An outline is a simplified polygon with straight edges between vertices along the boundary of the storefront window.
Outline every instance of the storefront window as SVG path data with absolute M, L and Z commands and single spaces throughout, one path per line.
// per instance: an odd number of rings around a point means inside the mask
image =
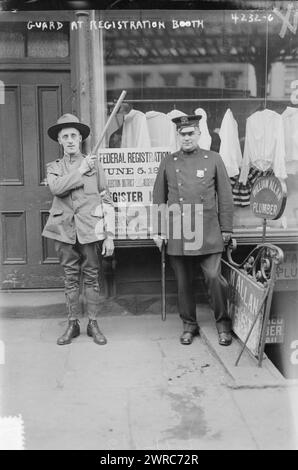
M 284 230 L 298 228 L 298 114 L 298 39 L 295 28 L 290 27 L 296 20 L 298 12 L 298 2 L 292 5 L 285 3 L 283 10 L 275 14 L 276 21 L 269 24 L 268 33 L 268 90 L 267 107 L 281 116 L 283 125 L 285 145 L 285 163 L 287 175 L 286 181 L 287 189 L 287 203 L 282 222 Z M 288 17 L 288 23 L 284 22 L 286 17 Z
M 104 12 L 101 19 L 103 27 L 107 102 L 110 110 L 123 89 L 127 90 L 127 101 L 130 107 L 145 114 L 152 111 L 167 114 L 173 110 L 192 115 L 199 107 L 205 111 L 208 129 L 211 139 L 211 150 L 223 152 L 223 138 L 230 142 L 232 155 L 236 142 L 228 136 L 222 137 L 221 132 L 223 120 L 229 109 L 236 123 L 241 159 L 236 172 L 229 174 L 233 190 L 235 209 L 235 233 L 248 232 L 253 236 L 261 234 L 262 220 L 257 218 L 251 213 L 249 202 L 251 187 L 257 176 L 271 170 L 278 176 L 282 175 L 281 166 L 285 165 L 288 199 L 284 215 L 278 220 L 268 222 L 268 232 L 282 235 L 298 229 L 298 187 L 296 168 L 298 151 L 295 121 L 298 117 L 298 39 L 292 28 L 285 29 L 284 13 L 268 10 L 176 11 Z M 274 119 L 285 127 L 279 131 L 284 135 L 284 144 L 276 141 L 273 151 L 268 150 L 268 135 L 262 135 L 263 148 L 260 160 L 270 153 L 271 163 L 256 165 L 248 154 L 248 174 L 245 179 L 241 171 L 245 153 L 250 153 L 248 142 L 250 138 L 246 121 L 257 112 L 269 110 L 275 113 Z M 121 146 L 124 116 L 118 115 L 117 121 L 111 130 L 108 146 L 112 147 Z M 281 121 L 277 115 L 284 117 L 284 111 L 289 108 L 286 114 L 293 113 L 294 117 Z M 269 132 L 272 128 L 269 116 L 265 129 Z M 277 138 L 273 133 L 271 141 Z M 227 152 L 226 159 L 232 158 Z

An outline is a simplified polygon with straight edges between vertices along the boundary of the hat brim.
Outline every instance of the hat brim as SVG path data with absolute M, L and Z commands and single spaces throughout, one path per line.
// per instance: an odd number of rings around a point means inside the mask
M 55 141 L 59 140 L 58 139 L 58 135 L 61 130 L 65 128 L 75 128 L 79 131 L 82 136 L 82 140 L 84 140 L 88 137 L 90 133 L 90 129 L 87 125 L 80 123 L 73 122 L 69 122 L 69 123 L 58 124 L 51 126 L 48 130 L 48 134 L 51 139 Z
M 198 123 L 190 125 L 178 127 L 177 130 L 178 132 L 183 134 L 184 133 L 192 132 L 194 131 L 197 126 L 198 128 Z

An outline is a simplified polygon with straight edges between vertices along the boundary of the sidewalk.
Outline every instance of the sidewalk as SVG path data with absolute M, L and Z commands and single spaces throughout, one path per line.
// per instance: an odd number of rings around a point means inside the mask
M 218 343 L 215 325 L 212 319 L 212 314 L 208 306 L 202 304 L 197 307 L 198 321 L 200 325 L 201 336 L 205 341 L 221 363 L 230 377 L 232 386 L 238 387 L 247 386 L 253 387 L 272 386 L 282 386 L 288 383 L 265 355 L 262 368 L 256 367 L 257 363 L 248 353 L 244 352 L 237 367 L 234 364 L 241 350 L 241 344 L 235 339 L 230 347 L 226 348 L 221 347 Z M 48 291 L 42 292 L 10 292 L 0 293 L 0 318 L 66 318 L 64 292 L 62 290 L 53 292 Z M 152 302 L 152 297 L 148 296 L 138 297 L 139 300 L 134 300 L 133 296 L 129 296 L 129 300 L 124 297 L 115 299 L 102 299 L 101 316 L 125 316 L 134 314 L 138 311 L 142 311 L 146 314 L 156 313 L 159 318 L 161 306 L 159 301 Z M 168 316 L 173 314 L 177 315 L 176 306 L 171 305 L 167 306 Z M 137 301 L 139 304 L 136 308 Z
M 262 369 L 257 368 L 254 361 L 246 354 L 241 358 L 238 368 L 234 366 L 240 346 L 236 339 L 228 348 L 219 346 L 213 321 L 208 306 L 199 305 L 198 316 L 201 327 L 201 336 L 196 338 L 191 346 L 180 346 L 181 322 L 177 314 L 169 314 L 164 323 L 157 314 L 132 315 L 118 307 L 121 314 L 104 315 L 100 320 L 100 324 L 108 339 L 107 346 L 96 346 L 86 334 L 87 319 L 81 319 L 81 334 L 71 345 L 60 347 L 56 345 L 56 340 L 66 326 L 65 318 L 1 318 L 0 323 L 0 334 L 5 346 L 5 363 L 0 365 L 1 383 L 1 416 L 17 416 L 24 421 L 25 449 L 151 449 L 155 450 L 196 449 L 297 449 L 298 412 L 296 403 L 297 385 L 285 380 L 267 358 Z

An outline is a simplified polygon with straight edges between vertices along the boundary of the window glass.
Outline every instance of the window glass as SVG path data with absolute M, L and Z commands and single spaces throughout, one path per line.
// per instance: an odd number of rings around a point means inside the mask
M 25 51 L 24 36 L 22 32 L 18 32 L 6 31 L 1 30 L 1 22 L 0 25 L 0 58 L 20 58 L 25 56 Z
M 69 56 L 69 30 L 68 23 L 61 23 L 61 28 L 57 31 L 50 29 L 42 29 L 43 22 L 37 22 L 32 26 L 28 27 L 28 24 L 24 22 L 0 22 L 0 59 L 19 58 L 65 58 Z
M 248 23 L 249 15 L 244 23 L 241 15 L 228 11 L 201 11 L 187 12 L 160 11 L 153 16 L 153 12 L 119 12 L 111 17 L 111 12 L 105 12 L 104 19 L 100 21 L 104 31 L 105 49 L 106 80 L 108 97 L 114 96 L 112 92 L 124 88 L 130 90 L 130 99 L 188 99 L 192 98 L 196 100 L 209 98 L 263 96 L 265 87 L 264 71 L 265 55 L 265 41 L 266 27 L 265 20 L 258 22 Z
M 28 57 L 51 58 L 57 57 L 66 58 L 69 54 L 69 45 L 68 36 L 67 32 L 55 32 L 51 31 L 46 33 L 44 32 L 34 32 L 28 35 L 28 39 L 27 52 Z
M 270 8 L 262 10 L 236 10 L 156 11 L 104 12 L 101 21 L 104 37 L 104 49 L 107 102 L 110 110 L 123 89 L 127 90 L 128 108 L 118 115 L 110 131 L 108 146 L 121 148 L 124 117 L 131 108 L 146 113 L 153 111 L 167 114 L 174 110 L 193 115 L 199 107 L 206 112 L 207 126 L 211 139 L 211 150 L 223 153 L 224 137 L 220 137 L 223 120 L 229 109 L 236 124 L 241 159 L 237 174 L 231 176 L 235 208 L 234 224 L 236 232 L 250 229 L 256 233 L 262 229 L 262 220 L 255 217 L 250 210 L 249 198 L 252 185 L 258 175 L 264 174 L 250 161 L 248 175 L 245 184 L 239 182 L 247 136 L 247 119 L 254 114 L 267 108 L 280 114 L 289 106 L 296 107 L 298 103 L 298 60 L 298 42 L 293 27 L 280 34 L 285 21 L 278 12 Z M 298 228 L 297 178 L 295 173 L 287 171 L 288 200 L 284 216 L 280 220 L 268 222 L 269 230 L 283 231 Z M 235 141 L 226 135 L 226 142 L 235 147 Z M 285 4 L 283 16 L 287 15 Z M 265 129 L 271 129 L 270 122 Z M 291 142 L 296 139 L 291 135 Z
M 262 118 L 264 123 L 264 128 L 267 132 L 265 152 L 268 147 L 268 139 L 274 142 L 275 148 L 274 156 L 276 172 L 284 165 L 286 171 L 287 201 L 284 213 L 280 219 L 268 221 L 268 233 L 276 231 L 285 233 L 298 228 L 298 156 L 298 148 L 296 144 L 298 140 L 298 106 L 298 40 L 294 24 L 298 11 L 298 2 L 290 6 L 285 2 L 280 9 L 275 9 L 270 12 L 271 18 L 267 25 L 267 49 L 266 60 L 263 65 L 266 77 L 266 99 L 261 107 L 254 110 L 263 112 Z M 249 208 L 242 208 L 236 205 L 235 225 L 242 229 L 254 227 L 255 219 Z M 276 121 L 275 132 L 271 132 Z M 260 231 L 261 220 L 258 227 Z M 279 145 L 282 140 L 285 141 Z

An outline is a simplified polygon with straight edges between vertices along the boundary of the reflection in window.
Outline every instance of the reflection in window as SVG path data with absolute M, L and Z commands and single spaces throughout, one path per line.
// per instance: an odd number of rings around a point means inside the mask
M 119 75 L 120 74 L 111 72 L 106 74 L 106 79 L 107 87 L 110 88 L 115 88 L 116 86 L 116 82 L 119 77 Z
M 150 74 L 148 73 L 138 72 L 134 72 L 136 73 L 130 73 L 130 75 L 133 81 L 133 86 L 137 88 L 140 88 L 146 86 L 146 82 Z
M 164 83 L 164 86 L 177 86 L 179 76 L 182 75 L 179 73 L 162 73 L 161 75 L 163 79 Z
M 297 80 L 298 74 L 298 64 L 286 64 L 284 65 L 285 69 L 285 75 L 284 94 L 286 98 L 290 97 L 293 91 L 292 87 L 291 86 L 293 81 Z
M 236 89 L 241 87 L 239 85 L 240 83 L 241 72 L 229 71 L 227 72 L 222 72 L 222 74 L 224 81 L 224 88 L 232 88 Z
M 293 82 L 298 79 L 298 34 L 292 34 L 290 30 L 282 39 L 279 34 L 281 26 L 279 21 L 273 21 L 268 24 L 259 9 L 255 17 L 257 21 L 235 22 L 230 11 L 201 11 L 200 15 L 204 21 L 204 29 L 189 27 L 173 29 L 168 12 L 161 12 L 166 27 L 158 30 L 148 29 L 129 30 L 125 29 L 104 31 L 104 52 L 107 77 L 107 98 L 112 101 L 115 97 L 115 89 L 125 88 L 128 92 L 128 97 L 140 112 L 145 113 L 153 109 L 166 114 L 175 109 L 191 115 L 197 107 L 202 107 L 208 116 L 208 129 L 212 139 L 211 149 L 219 152 L 221 140 L 218 133 L 224 116 L 229 107 L 237 121 L 240 146 L 243 155 L 245 139 L 247 118 L 263 106 L 265 92 L 268 92 L 266 103 L 267 108 L 280 114 L 288 107 L 296 106 L 293 96 L 298 99 L 298 87 L 293 88 Z M 286 208 L 282 219 L 268 222 L 268 232 L 298 229 L 298 173 L 289 174 L 287 180 L 288 196 Z M 249 206 L 235 206 L 234 226 L 241 231 L 251 230 L 258 234 L 262 234 L 262 222 L 253 215 Z M 121 146 L 121 124 L 110 140 L 110 147 Z M 150 19 L 150 13 L 136 12 L 134 18 Z M 298 141 L 295 130 L 292 141 Z M 246 18 L 251 18 L 248 12 Z
M 209 77 L 211 76 L 211 73 L 193 72 L 190 74 L 193 76 L 194 80 L 194 86 L 199 87 L 207 88 L 208 86 Z

